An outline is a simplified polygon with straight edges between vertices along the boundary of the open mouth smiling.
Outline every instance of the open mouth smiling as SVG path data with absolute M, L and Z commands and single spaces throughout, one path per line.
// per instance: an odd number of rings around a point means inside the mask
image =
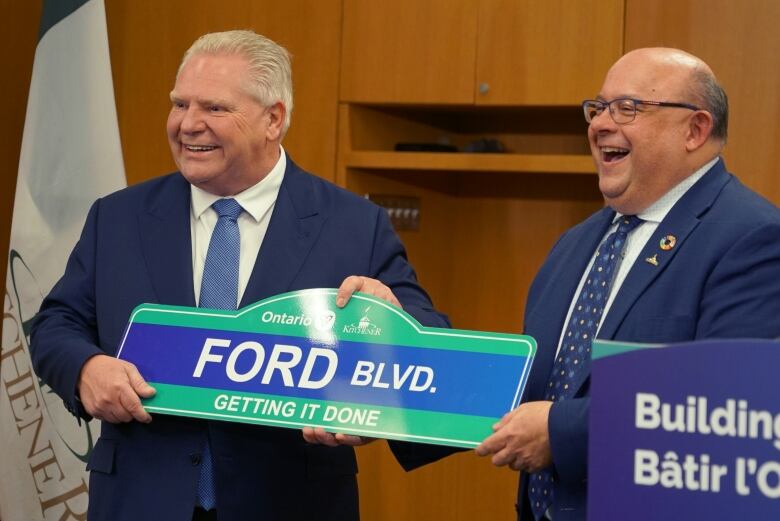
M 187 151 L 194 152 L 208 152 L 214 150 L 219 147 L 212 145 L 193 145 L 183 144 L 183 146 Z
M 624 148 L 604 146 L 600 147 L 602 158 L 605 163 L 609 163 L 616 162 L 624 158 L 630 154 L 630 150 Z

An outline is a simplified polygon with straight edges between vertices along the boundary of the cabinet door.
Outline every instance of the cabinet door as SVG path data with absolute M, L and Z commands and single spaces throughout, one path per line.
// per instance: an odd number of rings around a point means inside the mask
M 394 0 L 390 1 L 344 0 L 342 66 L 340 97 L 342 101 L 353 102 L 455 104 L 473 104 L 478 0 Z
M 748 2 L 734 2 L 730 0 L 658 0 L 651 2 L 636 0 L 626 0 L 626 50 L 660 45 L 680 48 L 694 54 L 708 63 L 727 93 L 730 107 L 728 141 L 724 154 L 729 169 L 738 174 L 741 181 L 771 200 L 776 205 L 780 205 L 780 178 L 777 174 L 777 166 L 780 162 L 780 59 L 780 39 L 777 32 L 777 22 L 780 18 L 780 2 L 772 0 L 752 0 Z
M 622 53 L 624 0 L 480 0 L 476 84 L 476 103 L 486 105 L 573 105 L 597 94 L 607 70 Z

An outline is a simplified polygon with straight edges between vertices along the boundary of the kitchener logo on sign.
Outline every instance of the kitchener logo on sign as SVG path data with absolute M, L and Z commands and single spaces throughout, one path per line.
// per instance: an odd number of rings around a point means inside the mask
M 345 333 L 352 333 L 366 335 L 376 336 L 380 335 L 382 330 L 370 320 L 368 313 L 371 308 L 371 305 L 364 310 L 363 315 L 357 324 L 354 323 L 344 326 L 342 331 Z

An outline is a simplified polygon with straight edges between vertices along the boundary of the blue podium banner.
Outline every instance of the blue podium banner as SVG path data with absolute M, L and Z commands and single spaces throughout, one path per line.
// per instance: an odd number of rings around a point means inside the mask
M 780 519 L 780 342 L 765 340 L 722 340 L 694 342 L 669 346 L 654 346 L 595 341 L 593 347 L 590 418 L 588 492 L 588 519 L 596 521 L 618 521 Z

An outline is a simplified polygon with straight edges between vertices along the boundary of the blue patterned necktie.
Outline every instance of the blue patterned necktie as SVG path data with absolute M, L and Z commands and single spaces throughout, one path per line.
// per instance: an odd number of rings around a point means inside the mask
M 219 199 L 212 206 L 219 216 L 217 223 L 212 233 L 205 262 L 200 293 L 199 307 L 217 309 L 237 309 L 238 281 L 240 250 L 240 235 L 237 220 L 243 209 L 234 199 Z M 211 452 L 207 440 L 202 459 L 197 494 L 198 503 L 204 510 L 210 510 L 216 506 L 216 497 Z
M 573 397 L 575 390 L 572 383 L 581 371 L 589 370 L 591 342 L 597 332 L 610 291 L 612 283 L 623 253 L 628 234 L 643 221 L 635 216 L 622 216 L 620 220 L 617 230 L 609 235 L 596 251 L 594 262 L 578 296 L 549 379 L 545 394 L 545 400 L 556 401 Z M 529 495 L 534 516 L 537 521 L 542 517 L 553 501 L 553 490 L 554 478 L 550 470 L 546 469 L 530 476 Z

